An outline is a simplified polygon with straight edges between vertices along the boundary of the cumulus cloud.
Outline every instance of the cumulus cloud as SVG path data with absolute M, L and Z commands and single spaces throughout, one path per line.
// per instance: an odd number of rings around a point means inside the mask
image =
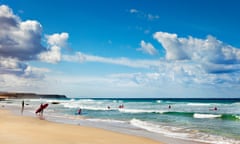
M 47 49 L 41 45 L 41 39 L 42 29 L 41 24 L 36 21 L 32 20 L 22 21 L 20 18 L 13 14 L 12 10 L 7 6 L 5 5 L 0 5 L 0 24 L 1 22 L 0 29 L 0 73 L 3 74 L 11 74 L 24 77 L 31 76 L 35 77 L 36 75 L 32 73 L 30 73 L 30 66 L 28 66 L 24 61 L 35 60 L 37 55 L 38 54 L 43 51 Z
M 144 73 L 126 74 L 118 77 L 120 78 L 116 80 L 123 84 L 124 82 L 128 83 L 146 85 L 159 86 L 164 85 L 164 83 L 172 84 L 176 85 L 179 84 L 186 87 L 196 85 L 200 86 L 209 85 L 236 85 L 240 83 L 240 79 L 236 76 L 239 75 L 240 68 L 239 55 L 239 49 L 224 43 L 209 35 L 206 39 L 200 39 L 191 37 L 185 38 L 180 38 L 175 34 L 166 33 L 160 32 L 154 33 L 154 38 L 158 40 L 162 45 L 166 52 L 165 58 L 161 58 L 156 60 L 131 59 L 122 57 L 116 58 L 96 56 L 97 55 L 91 55 L 79 52 L 75 53 L 75 55 L 63 55 L 62 58 L 64 61 L 77 62 L 91 62 L 104 63 L 125 66 L 135 68 L 142 68 L 147 69 L 154 72 L 152 73 Z M 141 44 L 142 50 L 149 51 L 152 45 L 142 41 Z
M 157 49 L 155 49 L 153 45 L 150 43 L 146 43 L 146 42 L 142 40 L 140 44 L 141 47 L 136 50 L 138 50 L 143 52 L 147 54 L 154 55 L 156 55 L 158 53 Z
M 64 32 L 60 34 L 57 33 L 52 35 L 48 35 L 46 36 L 47 42 L 49 45 L 50 49 L 47 51 L 43 52 L 38 55 L 38 58 L 42 61 L 50 63 L 56 63 L 60 61 L 61 61 L 61 49 L 62 47 L 66 47 L 68 38 L 69 37 L 68 33 Z
M 154 34 L 154 38 L 158 40 L 162 45 L 163 47 L 166 51 L 166 58 L 170 60 L 181 60 L 186 59 L 188 58 L 186 54 L 185 49 L 180 46 L 182 46 L 178 40 L 177 36 L 176 34 L 172 34 L 160 32 L 158 32 Z
M 160 42 L 167 53 L 166 58 L 170 60 L 188 60 L 186 59 L 194 60 L 199 61 L 197 60 L 218 64 L 229 64 L 239 63 L 240 61 L 240 51 L 238 48 L 234 48 L 233 46 L 226 44 L 212 36 L 209 36 L 205 39 L 200 39 L 191 37 L 185 38 L 180 38 L 176 35 L 178 34 L 173 34 L 162 32 L 157 32 L 154 34 L 154 38 Z
M 0 30 L 0 56 L 3 57 L 11 57 L 16 58 L 20 60 L 30 60 L 35 59 L 37 54 L 46 49 L 41 45 L 41 35 L 42 29 L 41 25 L 37 21 L 31 20 L 24 21 L 22 22 L 20 18 L 13 14 L 12 10 L 7 6 L 5 5 L 1 5 L 0 8 L 0 23 L 1 21 Z
M 49 72 L 49 70 L 44 68 L 42 68 L 32 67 L 22 62 L 15 58 L 6 58 L 0 57 L 0 74 L 6 75 L 6 74 L 10 75 L 9 74 L 18 76 L 26 78 L 42 78 L 45 76 L 42 74 Z
M 40 53 L 38 56 L 38 58 L 42 61 L 50 63 L 56 63 L 60 61 L 61 59 L 61 53 L 60 49 L 61 51 L 60 47 L 56 46 L 51 46 L 50 50 L 45 52 Z
M 6 58 L 0 57 L 0 73 L 3 74 L 10 73 L 20 75 L 24 74 L 24 73 L 28 66 L 25 64 L 20 62 L 18 59 L 14 58 Z
M 67 45 L 67 41 L 69 37 L 69 34 L 65 32 L 64 32 L 60 34 L 56 33 L 51 35 L 46 35 L 47 41 L 48 44 L 52 46 L 66 47 L 65 46 Z
M 202 64 L 206 71 L 215 73 L 222 72 L 229 72 L 238 71 L 240 70 L 236 64 L 240 64 L 240 49 L 234 47 L 230 45 L 226 44 L 212 36 L 208 36 L 206 39 L 192 38 L 194 37 L 182 38 L 177 36 L 177 34 L 172 34 L 164 32 L 155 32 L 154 37 L 163 47 L 166 51 L 166 59 L 169 60 L 185 60 L 194 61 Z
M 0 5 L 0 65 L 0 74 L 10 74 L 18 76 L 27 78 L 28 77 L 37 77 L 42 78 L 42 72 L 36 71 L 36 68 L 29 66 L 28 61 L 37 60 L 41 60 L 47 62 L 55 63 L 61 60 L 61 47 L 65 47 L 67 45 L 68 33 L 55 34 L 51 35 L 47 35 L 45 38 L 47 43 L 47 48 L 42 45 L 43 40 L 42 35 L 42 27 L 39 22 L 34 20 L 30 20 L 22 21 L 20 17 L 16 16 L 13 12 L 11 8 L 6 5 Z

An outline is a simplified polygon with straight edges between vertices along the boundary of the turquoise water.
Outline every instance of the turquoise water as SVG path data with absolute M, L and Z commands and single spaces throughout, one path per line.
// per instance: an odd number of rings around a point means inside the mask
M 77 116 L 77 112 L 80 107 L 83 110 L 81 115 L 86 118 L 84 121 L 99 123 L 103 123 L 106 125 L 128 128 L 136 128 L 156 134 L 162 134 L 166 136 L 209 143 L 236 143 L 236 144 L 240 143 L 240 99 L 82 99 L 76 98 L 78 99 L 64 99 L 60 100 L 54 99 L 51 100 L 47 99 L 41 99 L 37 100 L 35 99 L 25 100 L 25 103 L 28 103 L 26 110 L 34 112 L 40 103 L 49 103 L 49 107 L 44 111 L 45 115 L 61 118 L 68 119 L 68 121 L 77 120 L 73 117 Z M 14 101 L 8 102 L 13 105 L 21 103 L 19 99 Z M 50 104 L 53 102 L 59 102 L 59 104 Z M 120 104 L 124 106 L 124 108 L 119 108 Z M 217 110 L 213 110 L 216 106 Z

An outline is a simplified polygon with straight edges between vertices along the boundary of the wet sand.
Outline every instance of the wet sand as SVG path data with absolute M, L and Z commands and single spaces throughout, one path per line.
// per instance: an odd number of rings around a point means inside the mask
M 2 108 L 0 108 L 0 143 L 3 144 L 42 144 L 46 143 L 53 144 L 161 144 L 160 142 L 145 138 L 124 134 L 122 134 L 105 130 L 96 128 L 81 126 L 78 125 L 62 124 L 51 122 L 45 120 L 41 120 L 37 117 L 19 116 L 13 114 L 9 111 Z

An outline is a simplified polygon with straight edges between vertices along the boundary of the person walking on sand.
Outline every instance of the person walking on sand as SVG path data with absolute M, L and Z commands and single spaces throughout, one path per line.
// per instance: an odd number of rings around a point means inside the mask
M 47 108 L 49 104 L 47 103 L 43 104 L 42 102 L 41 104 L 37 110 L 36 109 L 35 114 L 39 116 L 39 118 L 43 120 L 44 119 L 43 114 L 44 109 L 46 109 Z
M 24 100 L 22 100 L 22 102 L 21 113 L 23 116 L 24 107 L 25 103 L 24 105 Z
M 42 110 L 40 112 L 40 117 L 43 117 L 43 111 L 44 111 L 43 107 L 43 103 L 41 103 L 40 107 Z

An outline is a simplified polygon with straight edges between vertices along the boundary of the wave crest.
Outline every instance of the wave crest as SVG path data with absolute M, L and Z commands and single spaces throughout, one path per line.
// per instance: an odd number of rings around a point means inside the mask
M 202 114 L 196 113 L 192 116 L 195 118 L 218 118 L 222 116 L 223 115 L 213 114 Z

